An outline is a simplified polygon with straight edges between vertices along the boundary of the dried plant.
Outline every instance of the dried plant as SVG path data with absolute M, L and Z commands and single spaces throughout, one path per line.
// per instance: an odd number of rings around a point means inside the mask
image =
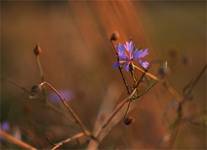
M 48 106 L 49 106 L 57 113 L 71 121 L 71 117 L 73 118 L 74 122 L 79 129 L 79 131 L 74 135 L 54 144 L 48 139 L 49 142 L 52 143 L 50 149 L 54 150 L 59 149 L 65 144 L 67 144 L 74 140 L 78 141 L 82 138 L 87 139 L 84 143 L 88 150 L 98 149 L 103 140 L 117 124 L 121 121 L 128 126 L 132 124 L 134 120 L 133 116 L 128 115 L 131 109 L 132 102 L 137 104 L 141 100 L 140 98 L 149 92 L 157 83 L 161 83 L 177 100 L 176 104 L 177 104 L 176 112 L 177 116 L 173 123 L 170 126 L 170 133 L 166 135 L 163 137 L 162 142 L 169 142 L 168 147 L 172 148 L 179 130 L 180 126 L 183 121 L 188 122 L 192 124 L 204 124 L 202 123 L 194 122 L 192 118 L 184 118 L 182 113 L 183 107 L 192 97 L 192 92 L 195 86 L 205 71 L 207 66 L 204 67 L 197 77 L 184 87 L 181 95 L 171 86 L 168 80 L 164 78 L 166 74 L 167 62 L 163 63 L 162 68 L 158 71 L 161 75 L 161 80 L 155 75 L 150 72 L 150 68 L 153 67 L 153 61 L 149 62 L 143 59 L 149 54 L 148 49 L 137 49 L 132 39 L 123 43 L 119 43 L 119 35 L 116 31 L 110 36 L 110 41 L 112 48 L 115 53 L 116 61 L 113 66 L 114 68 L 119 70 L 120 75 L 126 90 L 127 95 L 120 101 L 116 104 L 112 104 L 114 99 L 118 99 L 119 98 L 110 91 L 115 91 L 120 94 L 113 86 L 109 89 L 98 113 L 96 121 L 94 123 L 94 127 L 93 131 L 90 131 L 83 122 L 71 105 L 65 98 L 60 91 L 57 90 L 54 85 L 45 79 L 44 72 L 41 62 L 40 57 L 42 50 L 38 44 L 33 50 L 39 70 L 40 76 L 40 81 L 29 90 L 25 88 L 20 86 L 15 82 L 8 80 L 7 81 L 18 87 L 28 94 L 30 99 L 34 99 L 40 96 L 43 96 Z M 50 104 L 46 99 L 46 94 L 48 90 L 52 90 L 62 104 L 69 114 L 71 116 L 69 117 L 60 109 Z M 23 148 L 28 149 L 37 149 L 5 132 L 2 127 L 0 131 L 0 136 L 13 143 Z M 105 109 L 110 103 L 110 106 L 107 111 Z M 166 136 L 168 136 L 167 140 Z

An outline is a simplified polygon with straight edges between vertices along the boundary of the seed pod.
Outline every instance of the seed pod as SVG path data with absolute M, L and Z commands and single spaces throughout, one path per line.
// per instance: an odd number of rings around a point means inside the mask
M 40 98 L 40 96 L 42 92 L 42 87 L 39 85 L 33 85 L 30 92 L 29 99 L 36 99 Z
M 110 39 L 111 41 L 115 41 L 118 40 L 119 36 L 119 34 L 116 30 L 115 32 L 113 32 Z
M 134 122 L 134 118 L 133 118 L 129 116 L 124 119 L 124 124 L 128 126 L 129 125 Z
M 34 49 L 33 50 L 34 54 L 37 56 L 42 52 L 41 47 L 40 49 L 39 45 L 36 45 Z

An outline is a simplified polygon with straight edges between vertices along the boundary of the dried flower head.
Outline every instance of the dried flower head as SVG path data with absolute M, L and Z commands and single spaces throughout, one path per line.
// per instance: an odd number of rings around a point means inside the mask
M 36 45 L 34 49 L 33 50 L 35 55 L 38 56 L 42 51 L 40 47 L 38 46 L 40 45 Z
M 113 41 L 114 41 L 118 40 L 119 36 L 119 34 L 116 30 L 114 33 L 112 33 L 110 40 Z
M 124 119 L 124 123 L 125 125 L 129 125 L 134 122 L 134 118 L 133 118 L 129 116 Z
M 119 43 L 120 44 L 116 45 L 116 49 L 119 59 L 119 61 L 115 62 L 113 66 L 116 68 L 120 66 L 123 67 L 127 71 L 129 71 L 134 68 L 132 67 L 135 60 L 144 68 L 148 68 L 150 62 L 144 61 L 141 59 L 148 55 L 148 49 L 139 50 L 135 48 L 133 41 L 127 41 L 123 44 Z
M 42 93 L 42 87 L 39 85 L 33 85 L 30 92 L 29 99 L 38 99 Z

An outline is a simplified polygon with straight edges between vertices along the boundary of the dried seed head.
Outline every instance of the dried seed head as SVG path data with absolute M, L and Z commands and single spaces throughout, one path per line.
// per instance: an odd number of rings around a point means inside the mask
M 40 49 L 39 45 L 36 45 L 34 49 L 33 50 L 34 54 L 37 56 L 42 52 L 41 47 Z
M 110 39 L 111 41 L 115 41 L 118 40 L 119 36 L 119 34 L 116 30 L 115 32 L 113 32 Z
M 29 99 L 38 99 L 40 96 L 42 92 L 42 87 L 39 85 L 33 85 L 30 92 Z
M 129 125 L 134 122 L 134 118 L 133 118 L 129 116 L 124 119 L 124 123 L 125 125 Z

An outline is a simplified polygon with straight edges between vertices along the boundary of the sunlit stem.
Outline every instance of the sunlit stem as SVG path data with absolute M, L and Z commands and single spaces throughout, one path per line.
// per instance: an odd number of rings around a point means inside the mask
M 38 150 L 36 148 L 21 140 L 16 138 L 17 137 L 15 137 L 0 129 L 0 137 L 3 138 L 11 143 L 15 144 L 22 148 L 22 149 L 33 150 Z
M 126 119 L 129 112 L 129 111 L 131 104 L 132 101 L 129 101 L 127 107 L 127 108 L 124 115 L 124 121 Z M 130 72 L 132 77 L 134 81 L 135 86 L 137 82 L 135 75 L 134 74 L 134 70 L 131 70 Z
M 142 72 L 142 73 L 146 72 L 146 75 L 151 78 L 157 81 L 159 80 L 156 76 L 148 72 L 147 72 L 141 68 L 133 64 L 132 64 L 134 68 Z
M 40 61 L 39 55 L 37 55 L 36 58 L 37 63 L 40 74 L 41 80 L 43 83 L 44 79 L 44 75 L 43 68 Z

